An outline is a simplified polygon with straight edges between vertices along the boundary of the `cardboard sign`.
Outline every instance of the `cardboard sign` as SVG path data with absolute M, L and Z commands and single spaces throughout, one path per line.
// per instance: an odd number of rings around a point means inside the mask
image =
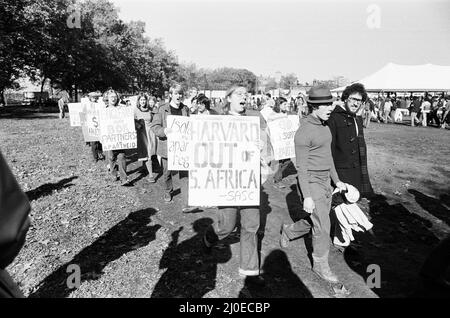
M 250 116 L 199 116 L 191 117 L 191 126 L 189 127 L 190 141 L 188 148 L 190 152 L 189 179 L 189 205 L 194 206 L 251 206 L 260 204 L 260 126 L 258 117 Z
M 190 166 L 190 153 L 189 149 L 190 141 L 190 128 L 191 122 L 189 117 L 183 116 L 167 115 L 167 128 L 169 128 L 173 131 L 167 136 L 168 164 L 168 169 L 171 170 L 183 171 L 184 170 L 189 170 Z
M 268 124 L 269 133 L 275 160 L 279 160 L 291 158 L 295 158 L 295 149 L 294 140 L 295 134 L 299 127 L 299 117 L 296 115 L 290 115 L 285 118 L 280 118 L 270 122 Z
M 88 102 L 84 104 L 83 111 L 80 115 L 81 125 L 84 138 L 85 142 L 100 141 L 100 126 L 99 109 L 103 108 L 99 105 L 101 104 Z
M 80 103 L 68 103 L 69 113 L 70 125 L 73 127 L 77 127 L 81 126 L 80 116 L 79 115 L 83 110 L 82 104 Z
M 134 107 L 108 107 L 103 109 L 99 109 L 100 121 L 100 140 L 102 144 L 103 151 L 125 149 L 130 149 L 137 148 L 137 135 L 135 130 L 134 117 Z

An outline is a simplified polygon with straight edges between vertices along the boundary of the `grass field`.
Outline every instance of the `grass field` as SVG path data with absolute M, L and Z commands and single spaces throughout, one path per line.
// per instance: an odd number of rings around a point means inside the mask
M 296 240 L 286 251 L 278 247 L 279 225 L 294 217 L 298 209 L 293 189 L 294 175 L 285 177 L 286 189 L 276 189 L 270 180 L 265 185 L 266 202 L 262 206 L 261 259 L 268 284 L 266 291 L 252 290 L 237 274 L 239 253 L 238 234 L 231 236 L 210 255 L 204 255 L 199 248 L 201 234 L 205 227 L 216 220 L 214 208 L 191 214 L 182 214 L 179 194 L 170 205 L 163 202 L 161 179 L 154 185 L 147 182 L 140 166 L 130 152 L 128 171 L 132 180 L 132 187 L 123 187 L 111 181 L 106 171 L 105 162 L 92 162 L 89 149 L 83 141 L 79 127 L 70 127 L 68 119 L 59 120 L 56 114 L 10 113 L 0 110 L 0 148 L 31 203 L 33 224 L 24 247 L 14 263 L 8 268 L 27 296 L 36 297 L 306 297 L 335 297 L 328 287 L 310 272 L 304 240 Z M 349 297 L 405 297 L 414 290 L 421 265 L 434 246 L 450 233 L 450 131 L 433 128 L 414 128 L 403 125 L 372 124 L 365 132 L 368 147 L 369 169 L 371 180 L 378 197 L 361 207 L 371 214 L 375 235 L 358 235 L 355 247 L 360 255 L 343 255 L 334 250 L 330 262 L 352 293 Z M 378 264 L 381 269 L 382 288 L 368 288 L 365 284 L 368 264 Z M 76 289 L 66 288 L 67 268 L 71 264 L 78 264 L 82 271 L 82 285 Z

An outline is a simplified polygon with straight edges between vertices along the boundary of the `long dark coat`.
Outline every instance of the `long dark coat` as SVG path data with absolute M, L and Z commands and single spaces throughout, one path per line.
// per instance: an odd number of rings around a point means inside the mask
M 340 180 L 354 186 L 359 190 L 361 197 L 371 197 L 373 194 L 373 189 L 370 182 L 367 165 L 367 150 L 363 130 L 363 119 L 359 116 L 354 116 L 341 107 L 336 105 L 328 121 L 328 125 L 332 135 L 332 141 L 331 145 L 334 164 Z M 357 136 L 356 124 L 358 129 L 358 134 Z

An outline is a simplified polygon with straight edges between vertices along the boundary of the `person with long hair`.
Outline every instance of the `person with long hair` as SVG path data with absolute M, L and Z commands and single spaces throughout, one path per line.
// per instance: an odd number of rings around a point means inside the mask
M 156 153 L 156 135 L 149 129 L 154 115 L 154 99 L 151 97 L 149 98 L 146 94 L 142 93 L 138 95 L 135 111 L 135 124 L 137 135 L 137 140 L 138 160 L 145 163 L 148 173 L 148 181 L 151 183 L 155 183 L 155 179 L 153 173 L 152 162 L 152 158 Z M 151 108 L 150 104 L 153 105 Z
M 238 211 L 240 214 L 240 258 L 239 273 L 241 277 L 246 277 L 246 283 L 253 284 L 261 286 L 265 283 L 263 278 L 260 274 L 260 266 L 258 254 L 258 245 L 257 232 L 260 226 L 260 211 L 259 206 L 222 206 L 218 208 L 218 221 L 216 227 L 210 226 L 206 230 L 202 241 L 204 248 L 208 251 L 221 240 L 227 237 L 236 228 L 238 217 Z M 223 109 L 223 114 L 230 116 L 245 116 L 246 95 L 247 91 L 245 87 L 237 86 L 229 89 L 226 94 Z
M 121 181 L 122 185 L 129 185 L 129 180 L 127 174 L 127 168 L 125 151 L 123 148 L 118 150 L 111 150 L 107 152 L 108 164 L 108 168 L 113 178 L 113 181 Z M 125 105 L 119 104 L 120 98 L 119 94 L 113 89 L 109 89 L 109 90 L 105 92 L 104 96 L 107 102 L 106 104 L 106 108 L 119 107 L 125 107 Z M 120 172 L 118 177 L 117 172 Z

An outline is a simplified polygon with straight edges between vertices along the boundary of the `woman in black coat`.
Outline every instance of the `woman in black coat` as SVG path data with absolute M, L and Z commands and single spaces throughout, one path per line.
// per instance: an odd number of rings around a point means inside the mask
M 363 85 L 358 83 L 347 86 L 342 95 L 343 106 L 337 105 L 331 114 L 328 121 L 328 125 L 332 134 L 332 144 L 331 144 L 333 160 L 340 180 L 354 186 L 359 190 L 361 197 L 370 198 L 374 193 L 369 178 L 367 162 L 367 150 L 363 132 L 363 119 L 357 113 L 363 103 L 367 98 L 367 94 Z

